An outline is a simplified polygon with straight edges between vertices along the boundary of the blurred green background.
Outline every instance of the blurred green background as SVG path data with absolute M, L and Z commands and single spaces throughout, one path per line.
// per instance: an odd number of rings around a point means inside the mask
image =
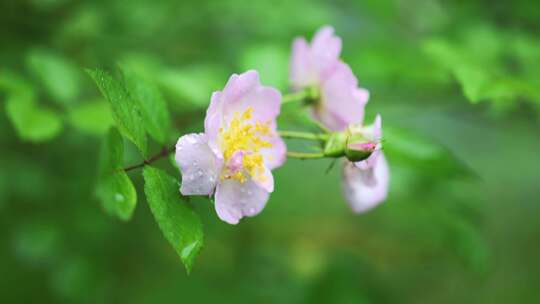
M 0 303 L 132 303 L 211 302 L 230 303 L 530 303 L 539 298 L 540 272 L 540 226 L 539 215 L 540 156 L 540 4 L 529 0 L 503 1 L 370 0 L 362 1 L 250 1 L 2 0 L 0 6 Z M 175 252 L 163 237 L 143 197 L 141 170 L 130 172 L 140 198 L 132 220 L 125 223 L 107 215 L 94 195 L 99 146 L 112 121 L 109 107 L 84 69 L 98 67 L 114 71 L 118 63 L 129 67 L 158 85 L 169 106 L 175 130 L 170 143 L 183 133 L 203 128 L 200 110 L 208 104 L 211 91 L 221 89 L 230 74 L 257 67 L 263 82 L 287 91 L 288 58 L 293 37 L 301 35 L 311 38 L 320 25 L 331 24 L 343 41 L 342 56 L 372 95 L 367 108 L 368 121 L 381 112 L 385 130 L 385 146 L 392 172 L 390 199 L 371 213 L 353 216 L 341 195 L 339 166 L 325 174 L 330 161 L 289 161 L 275 172 L 276 188 L 264 212 L 233 227 L 218 220 L 208 199 L 191 200 L 204 224 L 205 244 L 189 276 Z M 296 108 L 283 109 L 281 127 L 301 130 Z M 126 144 L 126 165 L 142 161 L 132 144 Z M 157 164 L 179 177 L 165 158 Z M 160 150 L 155 143 L 149 151 Z

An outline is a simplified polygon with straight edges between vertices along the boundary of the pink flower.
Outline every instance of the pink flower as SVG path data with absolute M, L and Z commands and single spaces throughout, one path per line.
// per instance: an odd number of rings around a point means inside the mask
M 313 117 L 322 123 L 328 128 L 334 131 L 344 130 L 351 123 L 362 123 L 364 115 L 364 107 L 369 97 L 368 91 L 358 87 L 358 82 L 348 65 L 339 59 L 341 48 L 341 39 L 335 36 L 333 27 L 325 26 L 316 33 L 310 45 L 304 38 L 296 38 L 293 43 L 290 71 L 290 80 L 294 90 L 313 89 L 319 93 L 319 99 L 312 109 Z
M 274 188 L 273 178 L 271 170 L 282 165 L 286 158 L 286 146 L 276 131 L 276 118 L 280 112 L 281 96 L 280 92 L 273 88 L 261 85 L 258 73 L 252 70 L 239 75 L 233 74 L 222 91 L 213 92 L 205 120 L 205 133 L 183 135 L 178 141 L 176 148 L 176 159 L 182 174 L 182 184 L 180 190 L 183 195 L 215 195 L 215 209 L 220 219 L 231 224 L 237 224 L 242 217 L 255 215 L 261 212 Z
M 351 126 L 351 132 L 362 135 L 365 139 L 364 142 L 348 144 L 354 146 L 353 148 L 365 148 L 369 151 L 373 151 L 369 157 L 363 161 L 355 162 L 346 161 L 344 166 L 343 175 L 343 191 L 346 198 L 353 211 L 359 213 L 365 212 L 375 207 L 386 199 L 388 192 L 388 187 L 390 179 L 388 164 L 381 150 L 382 123 L 380 115 L 377 115 L 374 124 L 366 127 L 360 126 Z
M 344 63 L 339 59 L 341 48 L 341 39 L 335 36 L 333 27 L 325 26 L 316 33 L 311 44 L 308 44 L 304 38 L 296 38 L 293 43 L 292 55 L 290 69 L 290 80 L 294 90 L 311 89 L 318 93 L 318 99 L 314 103 L 312 109 L 313 117 L 327 128 L 333 131 L 343 131 L 347 129 L 365 140 L 347 143 L 346 153 L 350 156 L 370 155 L 367 159 L 353 163 L 346 160 L 343 172 L 343 190 L 349 204 L 356 213 L 364 212 L 374 207 L 386 199 L 389 181 L 389 168 L 381 149 L 381 119 L 378 115 L 373 126 L 363 127 L 364 109 L 369 97 L 368 91 L 358 87 L 358 82 L 348 65 Z

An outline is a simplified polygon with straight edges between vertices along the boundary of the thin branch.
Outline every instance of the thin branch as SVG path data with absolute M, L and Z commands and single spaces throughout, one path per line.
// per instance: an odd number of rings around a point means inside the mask
M 298 101 L 302 101 L 307 98 L 309 94 L 308 90 L 302 90 L 300 91 L 283 95 L 282 100 L 282 104 L 284 104 Z
M 328 134 L 333 132 L 325 126 L 320 122 L 317 120 L 311 120 L 311 122 L 315 124 L 319 129 Z
M 323 142 L 327 140 L 329 136 L 327 134 L 313 133 L 309 132 L 291 131 L 280 131 L 282 130 L 278 131 L 278 132 L 280 136 L 285 138 L 300 139 L 310 140 L 323 141 Z
M 171 153 L 175 151 L 175 146 L 171 146 L 173 147 L 163 147 L 161 151 L 160 152 L 145 160 L 141 163 L 123 168 L 123 171 L 127 172 L 136 169 L 141 168 L 154 162 L 162 158 L 167 156 Z
M 287 138 L 304 139 L 308 140 L 325 141 L 328 139 L 328 134 L 315 133 L 291 131 L 279 131 L 280 136 Z M 160 152 L 138 164 L 125 167 L 122 170 L 126 172 L 141 168 L 169 155 L 171 153 L 175 151 L 175 146 L 170 147 L 163 147 Z M 282 104 L 298 101 L 302 101 L 309 97 L 309 91 L 307 90 L 300 91 L 283 95 Z M 291 152 L 286 153 L 289 157 L 302 159 L 313 158 L 322 158 L 325 156 L 321 153 L 313 153 Z M 205 112 L 199 109 L 181 117 L 183 124 L 189 124 L 191 119 L 197 117 Z M 324 132 L 328 129 L 321 128 Z
M 325 158 L 325 157 L 324 153 L 320 152 L 321 153 L 309 153 L 301 152 L 287 151 L 287 157 L 295 158 L 300 159 L 316 159 Z

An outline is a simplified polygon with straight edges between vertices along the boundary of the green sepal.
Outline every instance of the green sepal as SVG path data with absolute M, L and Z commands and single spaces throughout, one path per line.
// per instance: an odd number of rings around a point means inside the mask
M 303 101 L 304 105 L 312 105 L 316 106 L 317 104 L 320 100 L 320 91 L 319 87 L 315 86 L 311 86 L 306 89 L 306 95 Z
M 351 149 L 347 146 L 345 150 L 345 157 L 352 162 L 357 162 L 362 161 L 366 159 L 373 153 L 374 149 L 370 150 L 365 150 Z
M 345 157 L 352 162 L 356 162 L 364 160 L 368 158 L 372 154 L 375 149 L 374 148 L 360 149 L 355 149 L 349 148 L 349 144 L 356 143 L 360 143 L 364 142 L 367 143 L 371 142 L 361 135 L 350 131 L 348 128 L 345 132 L 338 132 L 332 133 L 326 141 L 323 152 L 326 157 L 337 158 L 341 157 Z
M 332 133 L 326 142 L 323 151 L 324 155 L 327 157 L 339 158 L 340 157 L 345 156 L 345 152 L 347 140 L 347 135 L 343 132 L 335 132 L 337 133 Z
M 369 144 L 373 142 L 367 138 L 360 132 L 355 132 L 354 127 L 350 127 L 344 132 L 346 135 L 346 141 L 344 151 L 345 157 L 352 162 L 362 161 L 366 159 L 374 152 L 375 148 L 375 144 L 373 144 L 373 147 L 367 147 L 364 149 L 354 149 L 350 146 L 357 143 L 364 144 Z

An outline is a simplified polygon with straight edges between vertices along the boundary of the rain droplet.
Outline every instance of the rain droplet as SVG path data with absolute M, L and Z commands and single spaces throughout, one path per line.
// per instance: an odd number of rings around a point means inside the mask
M 198 174 L 201 178 L 204 174 L 202 170 L 198 170 Z
M 126 199 L 125 198 L 122 194 L 118 193 L 117 192 L 114 196 L 115 201 L 118 202 L 122 202 Z

